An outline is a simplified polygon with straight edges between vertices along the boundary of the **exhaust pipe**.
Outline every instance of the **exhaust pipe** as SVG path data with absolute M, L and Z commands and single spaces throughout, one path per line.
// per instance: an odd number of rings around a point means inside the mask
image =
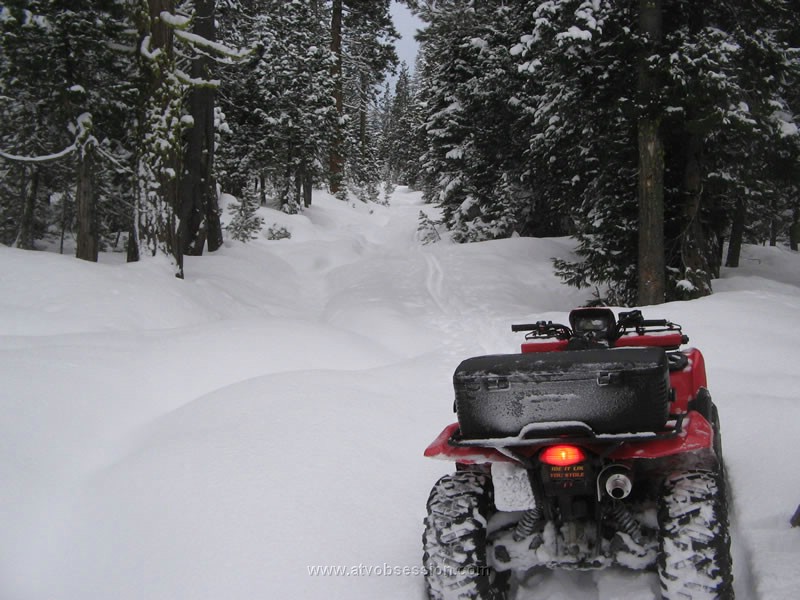
M 630 471 L 628 468 L 622 465 L 612 465 L 603 469 L 598 479 L 598 500 L 600 497 L 603 489 L 612 499 L 621 500 L 629 496 L 632 490 L 632 481 L 629 475 Z

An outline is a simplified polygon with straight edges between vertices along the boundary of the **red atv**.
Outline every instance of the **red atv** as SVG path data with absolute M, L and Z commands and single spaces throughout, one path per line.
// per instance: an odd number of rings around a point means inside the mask
M 520 354 L 482 356 L 464 360 L 454 372 L 456 422 L 445 429 L 424 453 L 429 457 L 455 461 L 456 472 L 441 478 L 431 490 L 423 538 L 427 595 L 433 600 L 466 599 L 481 600 L 513 598 L 517 583 L 535 568 L 593 569 L 616 565 L 634 569 L 657 569 L 664 599 L 730 599 L 734 597 L 725 483 L 718 413 L 708 391 L 703 356 L 696 348 L 679 349 L 689 341 L 679 325 L 663 320 L 644 320 L 639 310 L 620 313 L 618 321 L 611 309 L 584 308 L 571 311 L 568 326 L 546 322 L 512 326 L 512 330 L 528 332 Z

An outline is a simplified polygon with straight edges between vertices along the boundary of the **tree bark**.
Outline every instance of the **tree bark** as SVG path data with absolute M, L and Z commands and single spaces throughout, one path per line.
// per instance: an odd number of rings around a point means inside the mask
M 642 305 L 659 304 L 665 302 L 664 202 L 663 190 L 664 170 L 664 152 L 660 129 L 660 119 L 654 115 L 654 109 L 650 106 L 659 89 L 659 82 L 648 66 L 648 57 L 656 51 L 656 47 L 662 36 L 661 0 L 640 0 L 639 26 L 641 32 L 648 41 L 639 65 L 638 81 L 639 93 L 645 105 L 644 113 L 638 123 L 639 184 L 638 188 L 639 206 L 638 289 L 637 304 Z
M 84 260 L 98 262 L 98 221 L 96 201 L 94 190 L 94 156 L 92 146 L 88 144 L 84 148 L 82 154 L 79 158 L 76 194 L 77 224 L 77 235 L 76 258 Z
M 745 203 L 741 198 L 737 198 L 736 203 L 736 207 L 732 222 L 731 231 L 726 262 L 726 267 L 735 268 L 739 266 L 741 249 L 743 240 L 745 218 L 746 216 Z
M 663 184 L 664 166 L 663 146 L 659 130 L 659 121 L 651 119 L 641 119 L 639 123 L 638 133 L 639 155 L 639 234 L 638 305 L 659 304 L 665 302 L 664 214 Z
M 793 221 L 789 229 L 790 249 L 794 251 L 798 251 L 798 246 L 800 243 L 800 209 L 795 208 L 793 214 Z
M 683 298 L 696 298 L 711 294 L 711 282 L 713 270 L 713 252 L 710 247 L 706 232 L 701 221 L 701 208 L 703 203 L 702 164 L 703 141 L 699 134 L 685 131 L 685 156 L 684 189 L 685 200 L 684 209 L 684 228 L 680 242 L 682 267 L 684 271 L 684 278 L 692 285 Z
M 22 194 L 23 208 L 17 237 L 13 246 L 25 250 L 34 250 L 34 227 L 36 198 L 38 194 L 39 180 L 39 170 L 37 166 L 32 166 L 30 180 L 25 176 L 27 172 L 27 167 L 23 167 L 23 173 L 21 190 Z
M 683 190 L 684 195 L 682 232 L 680 236 L 680 265 L 684 278 L 690 285 L 686 287 L 681 295 L 682 299 L 695 298 L 708 295 L 712 292 L 711 283 L 713 275 L 718 270 L 716 251 L 713 245 L 717 240 L 709 240 L 709 235 L 713 234 L 715 223 L 710 228 L 701 221 L 704 200 L 702 175 L 703 171 L 703 151 L 704 141 L 703 134 L 697 130 L 698 120 L 691 112 L 687 116 L 687 121 L 693 124 L 695 128 L 687 127 L 683 132 L 684 167 Z M 703 2 L 689 3 L 689 28 L 692 35 L 698 36 L 705 25 L 705 11 Z
M 307 208 L 311 206 L 312 202 L 313 177 L 309 169 L 304 167 L 303 174 L 303 194 L 304 206 Z
M 772 215 L 773 215 L 770 221 L 770 247 L 776 247 L 778 238 L 779 231 L 779 227 L 780 227 L 778 218 L 775 216 L 776 212 L 776 208 L 777 202 L 773 199 L 770 203 L 770 207 Z
M 334 97 L 337 115 L 340 122 L 344 114 L 342 68 L 342 32 L 343 10 L 343 0 L 333 0 L 331 23 L 331 50 L 336 58 L 331 68 L 331 74 L 334 81 Z M 340 123 L 337 123 L 330 153 L 329 166 L 330 190 L 334 195 L 341 190 L 343 165 L 342 148 L 343 138 Z
M 146 91 L 143 98 L 137 144 L 137 202 L 135 215 L 136 221 L 133 238 L 140 246 L 136 253 L 129 252 L 129 257 L 147 255 L 164 255 L 174 263 L 176 277 L 183 278 L 183 254 L 177 229 L 177 221 L 179 208 L 178 181 L 181 174 L 181 143 L 176 140 L 181 114 L 181 101 L 183 90 L 171 72 L 175 69 L 172 27 L 159 17 L 162 12 L 173 13 L 174 0 L 148 0 L 149 18 L 143 25 L 142 36 L 149 36 L 149 48 L 141 56 L 146 77 Z
M 179 236 L 181 249 L 184 255 L 201 255 L 207 241 L 210 251 L 219 247 L 217 240 L 221 239 L 221 227 L 218 215 L 214 219 L 214 213 L 218 212 L 216 186 L 213 176 L 214 146 L 214 121 L 215 89 L 210 86 L 194 86 L 189 93 L 188 100 L 189 112 L 193 119 L 193 125 L 186 133 L 186 146 L 184 156 L 184 169 L 180 182 Z M 215 41 L 215 0 L 196 0 L 193 32 L 210 41 Z M 203 53 L 192 59 L 191 72 L 192 78 L 207 80 L 211 77 L 212 60 Z

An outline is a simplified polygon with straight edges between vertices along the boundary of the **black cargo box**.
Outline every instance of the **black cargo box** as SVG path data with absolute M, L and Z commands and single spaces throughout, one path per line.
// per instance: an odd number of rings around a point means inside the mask
M 609 434 L 660 431 L 668 419 L 669 397 L 669 370 L 667 356 L 663 348 L 620 348 L 485 356 L 467 359 L 460 364 L 454 374 L 456 409 L 462 439 L 482 439 L 518 436 L 523 428 L 532 424 L 546 424 L 560 422 L 583 422 L 597 434 Z

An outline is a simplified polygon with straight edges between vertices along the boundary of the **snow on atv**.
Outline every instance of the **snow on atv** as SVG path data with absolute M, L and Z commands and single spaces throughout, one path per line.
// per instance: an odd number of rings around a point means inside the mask
M 679 325 L 663 320 L 645 320 L 639 310 L 615 314 L 608 308 L 582 308 L 571 311 L 568 326 L 547 322 L 512 326 L 512 331 L 527 332 L 519 354 L 480 356 L 463 361 L 454 373 L 456 423 L 448 426 L 426 450 L 425 456 L 455 461 L 457 471 L 440 479 L 431 490 L 423 538 L 425 582 L 430 600 L 500 600 L 513 597 L 515 586 L 536 568 L 596 569 L 615 565 L 633 569 L 657 569 L 664 599 L 730 599 L 734 596 L 726 495 L 718 414 L 707 387 L 704 358 L 697 348 L 679 349 L 689 341 Z

